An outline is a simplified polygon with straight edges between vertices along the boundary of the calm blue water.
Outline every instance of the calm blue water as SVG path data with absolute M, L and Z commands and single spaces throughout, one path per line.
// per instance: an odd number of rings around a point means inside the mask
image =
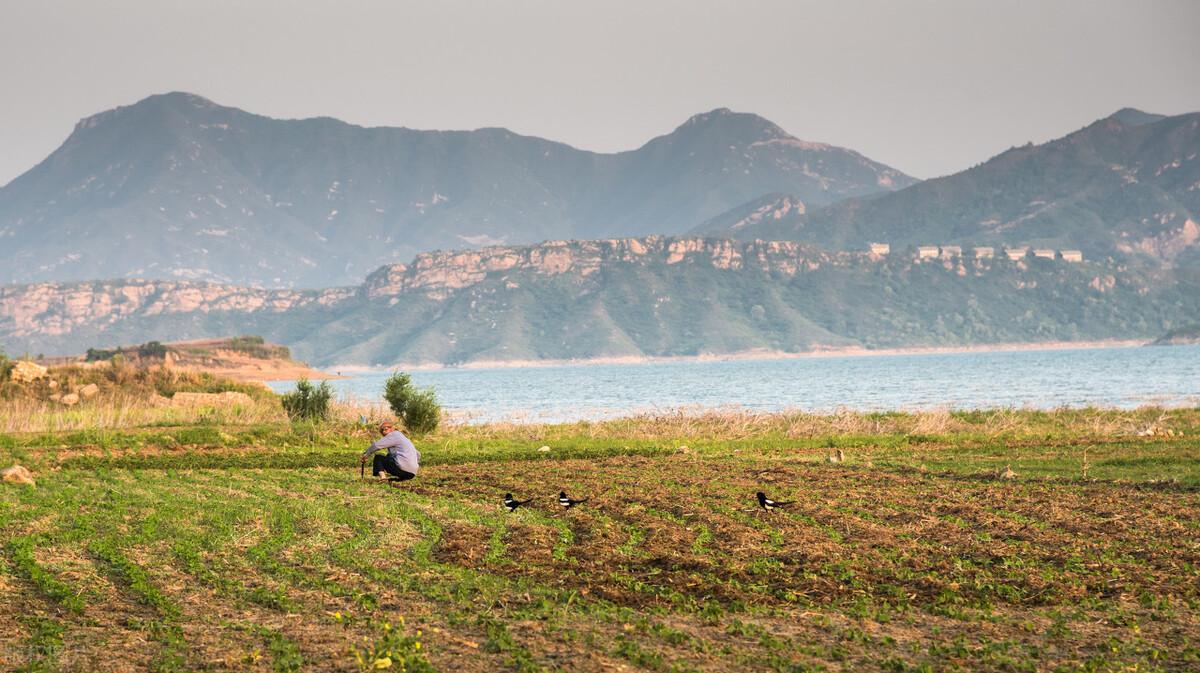
M 1200 406 L 1200 346 L 1177 346 L 972 353 L 882 355 L 878 356 L 597 365 L 572 365 L 485 369 L 449 369 L 411 372 L 416 385 L 434 387 L 447 410 L 477 421 L 516 420 L 548 422 L 619 417 L 645 412 L 721 407 L 765 411 L 797 409 L 806 411 L 967 409 L 1000 407 L 1044 408 L 1088 406 L 1133 407 L 1141 405 Z M 377 402 L 389 372 L 381 369 L 330 383 L 344 397 Z M 294 388 L 293 382 L 276 382 L 273 386 L 278 392 Z

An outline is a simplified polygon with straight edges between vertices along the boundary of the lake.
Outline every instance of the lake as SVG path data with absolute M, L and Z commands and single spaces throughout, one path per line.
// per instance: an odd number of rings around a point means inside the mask
M 454 368 L 411 371 L 415 384 L 434 387 L 446 410 L 476 422 L 499 421 L 554 422 L 617 417 L 679 409 L 734 408 L 756 411 L 802 410 L 807 412 L 1008 408 L 1041 408 L 1096 406 L 1129 408 L 1143 405 L 1200 406 L 1200 345 L 1185 346 L 901 354 L 748 360 L 679 361 L 632 364 L 579 364 L 481 369 Z M 330 382 L 342 397 L 378 402 L 389 370 L 373 370 Z M 294 382 L 273 382 L 276 391 L 293 389 Z

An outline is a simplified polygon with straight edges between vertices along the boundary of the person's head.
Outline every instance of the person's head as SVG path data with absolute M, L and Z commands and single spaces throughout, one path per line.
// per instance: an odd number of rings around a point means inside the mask
M 379 424 L 378 429 L 381 435 L 386 435 L 395 430 L 394 422 L 389 421 L 384 421 Z

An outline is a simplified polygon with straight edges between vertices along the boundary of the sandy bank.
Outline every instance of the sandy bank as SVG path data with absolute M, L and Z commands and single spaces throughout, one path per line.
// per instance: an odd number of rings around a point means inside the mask
M 720 354 L 703 354 L 692 356 L 621 356 L 579 359 L 553 360 L 483 360 L 451 365 L 432 363 L 398 363 L 386 366 L 371 366 L 347 364 L 331 366 L 325 369 L 343 374 L 351 374 L 371 371 L 390 370 L 419 371 L 445 369 L 483 369 L 577 365 L 643 364 L 657 363 L 771 360 L 840 357 L 868 357 L 915 354 L 936 354 L 1093 349 L 1133 347 L 1145 345 L 1146 340 L 1101 340 L 1097 341 L 982 344 L 966 346 L 871 349 L 860 347 L 841 347 L 821 348 L 803 352 L 790 352 L 760 349 Z

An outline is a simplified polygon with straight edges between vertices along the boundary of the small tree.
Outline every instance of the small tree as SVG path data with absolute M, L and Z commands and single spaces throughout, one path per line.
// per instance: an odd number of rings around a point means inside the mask
M 332 396 L 332 390 L 326 381 L 322 381 L 319 386 L 313 386 L 306 378 L 301 378 L 297 383 L 296 391 L 282 395 L 281 404 L 291 420 L 325 420 L 328 416 L 328 409 L 329 401 Z
M 168 351 L 167 347 L 158 341 L 150 341 L 138 347 L 137 351 L 140 358 L 153 359 L 164 359 Z
M 413 386 L 410 374 L 395 372 L 386 381 L 383 395 L 392 410 L 401 421 L 406 429 L 414 433 L 423 434 L 435 430 L 439 425 L 441 414 L 441 407 L 432 388 L 418 389 Z
M 109 360 L 119 353 L 119 349 L 113 350 L 94 348 L 88 348 L 86 352 L 85 359 L 86 362 L 98 362 L 100 361 Z

